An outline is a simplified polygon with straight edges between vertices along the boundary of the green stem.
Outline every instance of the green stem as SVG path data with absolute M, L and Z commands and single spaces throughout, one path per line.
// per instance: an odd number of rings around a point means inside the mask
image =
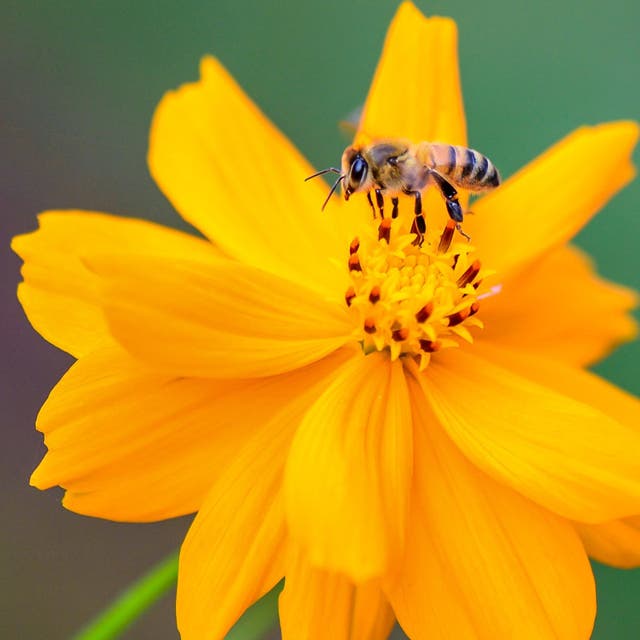
M 178 565 L 178 551 L 171 554 L 153 567 L 151 571 L 135 582 L 122 593 L 113 603 L 86 626 L 73 636 L 72 640 L 110 640 L 117 637 L 175 584 L 177 579 Z

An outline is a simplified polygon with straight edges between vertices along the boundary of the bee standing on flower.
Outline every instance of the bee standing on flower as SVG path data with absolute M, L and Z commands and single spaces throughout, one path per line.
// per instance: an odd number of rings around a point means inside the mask
M 456 224 L 457 230 L 468 239 L 467 235 L 462 231 L 463 211 L 458 198 L 457 187 L 476 193 L 493 189 L 500 185 L 500 176 L 498 170 L 486 156 L 475 150 L 462 146 L 443 143 L 423 141 L 416 143 L 402 139 L 390 139 L 367 145 L 347 147 L 342 155 L 341 171 L 332 167 L 313 174 L 307 180 L 329 172 L 340 174 L 323 205 L 323 209 L 338 186 L 342 182 L 345 201 L 355 192 L 365 192 L 375 217 L 376 213 L 370 192 L 374 191 L 380 216 L 384 219 L 384 195 L 391 196 L 393 219 L 398 216 L 398 195 L 403 194 L 414 197 L 414 219 L 411 231 L 416 235 L 416 244 L 421 245 L 427 229 L 422 204 L 422 192 L 431 184 L 435 185 L 443 196 L 449 216 Z

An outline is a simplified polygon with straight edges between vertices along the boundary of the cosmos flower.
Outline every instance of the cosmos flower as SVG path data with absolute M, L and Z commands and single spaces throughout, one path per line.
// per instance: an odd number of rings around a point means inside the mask
M 79 513 L 122 521 L 150 521 L 198 512 L 181 551 L 177 611 L 184 640 L 221 639 L 245 609 L 285 577 L 279 613 L 284 639 L 385 639 L 396 618 L 411 638 L 588 639 L 595 614 L 595 590 L 587 554 L 618 566 L 633 566 L 640 555 L 640 403 L 583 368 L 636 332 L 627 312 L 636 302 L 630 291 L 597 278 L 587 257 L 566 243 L 634 174 L 629 157 L 638 135 L 636 124 L 621 122 L 578 129 L 475 204 L 464 225 L 471 242 L 452 232 L 439 195 L 426 192 L 427 236 L 421 248 L 412 242 L 410 200 L 400 201 L 400 217 L 382 234 L 363 197 L 334 198 L 320 214 L 326 187 L 303 179 L 314 171 L 241 90 L 217 60 L 205 58 L 200 80 L 165 95 L 153 119 L 149 156 L 152 175 L 178 211 L 205 239 L 145 222 L 80 211 L 44 213 L 38 231 L 15 239 L 14 248 L 25 261 L 19 296 L 31 323 L 45 338 L 78 359 L 50 394 L 37 419 L 49 451 L 31 478 L 36 488 L 64 487 L 64 506 Z M 448 18 L 427 19 L 406 2 L 393 21 L 364 109 L 358 140 L 389 136 L 467 144 L 457 64 L 456 27 Z

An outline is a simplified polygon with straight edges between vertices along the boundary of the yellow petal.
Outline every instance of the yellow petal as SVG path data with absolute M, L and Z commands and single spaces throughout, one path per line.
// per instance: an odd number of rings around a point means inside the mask
M 182 640 L 222 640 L 235 622 L 250 605 L 272 588 L 284 576 L 286 555 L 286 535 L 280 490 L 283 463 L 293 430 L 299 418 L 300 401 L 293 401 L 291 411 L 285 411 L 265 429 L 260 430 L 234 457 L 233 461 L 220 474 L 193 523 L 181 548 L 177 600 L 177 620 Z
M 620 424 L 598 409 L 573 399 L 461 349 L 434 360 L 421 380 L 422 387 L 440 423 L 471 461 L 491 476 L 563 516 L 585 522 L 601 522 L 640 513 L 640 433 Z
M 285 587 L 280 597 L 280 617 L 283 640 L 387 640 L 395 619 L 392 610 L 377 584 L 371 583 L 356 585 L 343 576 L 312 567 L 301 552 L 294 553 L 287 565 Z
M 403 543 L 407 498 L 412 470 L 412 447 L 408 398 L 400 361 L 391 363 L 386 355 L 377 354 L 358 356 L 346 363 L 306 415 L 293 441 L 285 473 L 285 504 L 292 537 L 302 546 L 311 564 L 332 571 L 340 571 L 358 582 L 385 573 L 394 554 L 398 553 Z
M 291 411 L 291 403 L 304 396 L 307 407 L 315 400 L 314 390 L 348 355 L 340 352 L 312 366 L 281 377 L 244 381 L 219 381 L 183 378 L 147 371 L 123 352 L 111 349 L 82 358 L 74 365 L 53 390 L 38 416 L 37 427 L 44 432 L 48 452 L 30 481 L 41 490 L 58 484 L 67 489 L 64 503 L 67 508 L 84 514 L 117 520 L 144 521 L 163 519 L 195 511 L 200 507 L 209 488 L 243 444 L 283 411 Z
M 75 211 L 52 211 L 39 215 L 40 227 L 37 231 L 14 238 L 11 247 L 24 261 L 22 272 L 24 279 L 18 290 L 19 298 L 32 325 L 48 341 L 77 357 L 113 342 L 98 303 L 96 278 L 82 262 L 82 256 L 96 251 L 105 253 L 130 249 L 145 255 L 165 256 L 170 259 L 185 257 L 196 260 L 206 260 L 216 252 L 210 244 L 198 238 L 145 221 L 118 217 L 104 214 Z
M 595 408 L 623 425 L 640 432 L 640 400 L 634 396 L 592 373 L 575 366 L 567 365 L 545 356 L 539 356 L 526 352 L 496 345 L 477 342 L 473 347 L 478 354 L 523 377 Z
M 153 177 L 180 214 L 230 255 L 248 263 L 299 282 L 309 283 L 319 290 L 343 290 L 347 287 L 345 271 L 330 261 L 331 247 L 335 247 L 334 257 L 347 250 L 343 245 L 336 247 L 330 221 L 319 211 L 326 194 L 322 181 L 303 182 L 314 170 L 290 143 L 259 110 L 217 60 L 207 57 L 201 62 L 201 80 L 167 94 L 160 103 L 153 119 L 150 139 L 149 162 Z
M 579 366 L 587 366 L 603 357 L 620 342 L 631 339 L 637 332 L 636 324 L 628 312 L 637 305 L 637 296 L 631 290 L 598 277 L 588 256 L 574 247 L 564 246 L 549 252 L 520 277 L 505 284 L 500 294 L 490 298 L 482 303 L 482 318 L 486 328 L 478 337 L 479 342 L 486 342 Z
M 630 518 L 594 525 L 577 524 L 576 528 L 584 544 L 588 554 L 600 562 L 620 568 L 632 568 L 640 566 L 640 515 Z
M 349 340 L 351 327 L 344 302 L 321 297 L 313 291 L 250 266 L 222 258 L 208 264 L 182 260 L 167 260 L 126 255 L 92 257 L 87 263 L 101 276 L 105 297 L 104 308 L 112 333 L 129 352 L 160 370 L 184 376 L 209 377 L 246 377 L 270 375 L 298 368 L 323 357 Z
M 520 272 L 539 256 L 571 239 L 610 198 L 632 179 L 635 173 L 630 157 L 638 138 L 638 124 L 622 121 L 579 129 L 562 140 L 510 178 L 499 188 L 472 205 L 475 215 L 466 217 L 464 227 L 481 253 L 485 264 L 498 272 L 498 280 L 504 281 L 516 272 Z
M 522 640 L 584 640 L 589 637 L 595 614 L 595 590 L 589 564 L 579 539 L 569 523 L 489 478 L 469 464 L 438 426 L 415 383 L 410 383 L 410 391 L 414 413 L 416 464 L 405 559 L 394 581 L 389 584 L 387 594 L 400 624 L 412 640 L 492 640 L 507 638 Z M 459 402 L 465 403 L 465 395 L 460 393 Z
M 390 137 L 402 137 L 417 141 L 426 140 L 452 143 L 466 145 L 466 126 L 458 66 L 457 29 L 454 20 L 440 17 L 425 18 L 411 2 L 403 2 L 389 28 L 382 54 L 365 104 L 356 143 Z

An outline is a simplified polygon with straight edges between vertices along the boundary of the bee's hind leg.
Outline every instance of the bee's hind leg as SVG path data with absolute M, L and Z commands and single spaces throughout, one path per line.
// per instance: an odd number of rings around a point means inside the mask
M 470 242 L 471 237 L 462 230 L 461 223 L 463 220 L 463 213 L 462 208 L 459 202 L 457 191 L 444 177 L 434 170 L 430 170 L 429 174 L 439 189 L 444 198 L 448 214 L 451 219 L 456 222 L 456 230 Z
M 380 215 L 383 220 L 384 218 L 384 197 L 380 188 L 376 188 L 375 190 L 376 200 Z

